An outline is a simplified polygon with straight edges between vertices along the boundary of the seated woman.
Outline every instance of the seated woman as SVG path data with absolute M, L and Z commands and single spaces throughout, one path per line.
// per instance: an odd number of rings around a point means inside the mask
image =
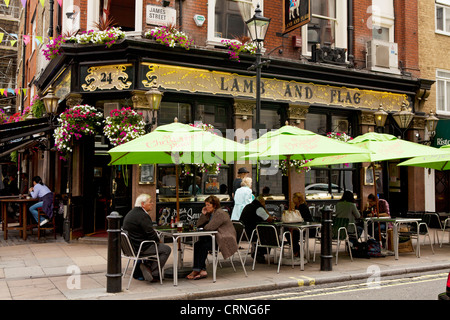
M 341 218 L 345 218 L 349 220 L 349 223 L 353 223 L 356 224 L 356 219 L 359 219 L 361 217 L 360 213 L 357 208 L 354 199 L 354 195 L 352 191 L 346 190 L 343 194 L 342 198 L 337 202 L 336 207 L 336 217 Z M 354 230 L 353 224 L 348 227 L 348 232 L 351 234 L 357 234 L 357 239 L 361 235 L 362 229 L 361 227 L 358 227 L 358 230 Z
M 293 199 L 294 209 L 299 211 L 302 217 L 305 222 L 314 222 L 308 206 L 307 205 L 304 197 L 302 193 L 297 192 L 293 194 Z M 298 228 L 292 228 L 290 229 L 292 236 L 293 241 L 292 243 L 294 255 L 295 257 L 299 257 L 300 253 L 300 244 L 299 246 L 300 234 Z M 314 236 L 316 230 L 310 229 L 310 236 Z
M 236 232 L 230 218 L 229 214 L 222 209 L 221 210 L 220 201 L 216 196 L 210 196 L 205 199 L 205 206 L 202 210 L 202 214 L 197 222 L 197 227 L 202 227 L 206 230 L 211 231 L 217 231 L 216 240 L 224 259 L 231 257 L 238 249 L 236 238 Z M 207 277 L 206 266 L 206 259 L 209 251 L 212 250 L 211 238 L 205 236 L 200 238 L 194 245 L 193 270 L 186 278 L 192 280 L 202 279 Z

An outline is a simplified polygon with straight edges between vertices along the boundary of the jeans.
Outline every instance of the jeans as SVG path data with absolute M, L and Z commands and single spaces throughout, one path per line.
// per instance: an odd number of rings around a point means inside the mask
M 39 222 L 38 219 L 38 208 L 42 208 L 43 206 L 43 201 L 41 201 L 31 206 L 29 209 L 33 217 L 36 222 Z M 43 217 L 41 217 L 40 223 L 41 222 L 46 219 Z

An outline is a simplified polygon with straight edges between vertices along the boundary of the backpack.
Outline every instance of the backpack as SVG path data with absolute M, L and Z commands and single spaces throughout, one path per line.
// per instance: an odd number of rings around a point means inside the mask
M 368 247 L 367 242 L 355 242 L 351 243 L 353 244 L 351 249 L 352 251 L 352 257 L 357 258 L 365 258 L 369 259 L 370 257 L 368 254 Z
M 385 257 L 385 255 L 381 253 L 381 247 L 379 242 L 374 239 L 368 239 L 367 244 L 367 253 L 369 257 Z

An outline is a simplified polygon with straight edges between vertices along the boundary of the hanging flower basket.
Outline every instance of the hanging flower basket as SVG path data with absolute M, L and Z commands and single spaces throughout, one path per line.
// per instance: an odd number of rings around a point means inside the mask
M 54 134 L 55 144 L 58 150 L 62 155 L 60 158 L 65 160 L 68 153 L 72 152 L 70 145 L 72 138 L 79 139 L 84 136 L 97 134 L 103 121 L 103 117 L 102 113 L 97 111 L 94 107 L 87 105 L 78 105 L 69 109 L 68 109 L 59 116 L 58 121 L 59 125 L 55 130 Z
M 290 168 L 294 168 L 297 173 L 302 173 L 310 171 L 312 169 L 309 167 L 300 167 L 311 160 L 290 160 Z M 288 171 L 287 160 L 285 159 L 279 161 L 279 170 L 280 168 L 283 176 L 287 176 L 288 175 Z
M 141 136 L 145 134 L 145 123 L 143 120 L 142 114 L 140 114 L 133 110 L 129 107 L 130 108 L 115 109 L 110 112 L 110 116 L 107 117 L 105 121 L 105 125 L 103 129 L 104 134 L 110 141 L 113 146 L 117 146 L 124 143 L 128 142 Z
M 353 139 L 353 138 L 345 133 L 333 132 L 328 132 L 327 135 L 327 137 L 341 141 L 346 142 L 347 142 Z
M 222 40 L 221 42 L 224 46 L 228 48 L 229 58 L 231 60 L 235 61 L 240 62 L 239 54 L 242 53 L 256 54 L 256 46 L 253 42 L 249 41 L 244 42 L 244 43 L 238 40 Z
M 161 44 L 165 45 L 169 47 L 174 47 L 177 45 L 188 50 L 194 44 L 193 40 L 190 40 L 188 36 L 184 33 L 178 30 L 173 26 L 161 26 L 150 30 L 145 33 L 145 37 L 148 39 L 153 39 L 157 42 Z

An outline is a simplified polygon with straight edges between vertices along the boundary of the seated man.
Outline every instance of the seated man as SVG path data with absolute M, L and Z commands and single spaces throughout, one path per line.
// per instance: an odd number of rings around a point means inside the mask
M 136 199 L 135 206 L 124 218 L 123 228 L 128 234 L 131 243 L 136 253 L 138 252 L 141 242 L 145 240 L 152 240 L 156 241 L 160 260 L 161 269 L 163 268 L 171 252 L 171 248 L 161 242 L 156 232 L 153 228 L 150 213 L 153 207 L 153 203 L 149 194 L 141 194 Z M 147 261 L 147 260 L 139 265 L 145 280 L 152 282 L 159 281 L 159 277 L 163 276 L 159 274 L 158 266 L 156 261 Z M 144 255 L 151 255 L 156 254 L 156 249 L 154 243 L 147 243 L 143 245 L 141 253 Z
M 240 217 L 240 221 L 244 224 L 245 228 L 246 234 L 250 237 L 257 224 L 264 221 L 273 222 L 273 217 L 268 214 L 265 208 L 265 201 L 264 197 L 260 195 L 254 200 L 249 204 L 245 206 L 242 212 Z M 256 261 L 259 263 L 265 263 L 264 253 L 260 249 L 257 254 Z M 252 257 L 254 257 L 254 248 L 256 240 L 254 236 L 252 243 Z

